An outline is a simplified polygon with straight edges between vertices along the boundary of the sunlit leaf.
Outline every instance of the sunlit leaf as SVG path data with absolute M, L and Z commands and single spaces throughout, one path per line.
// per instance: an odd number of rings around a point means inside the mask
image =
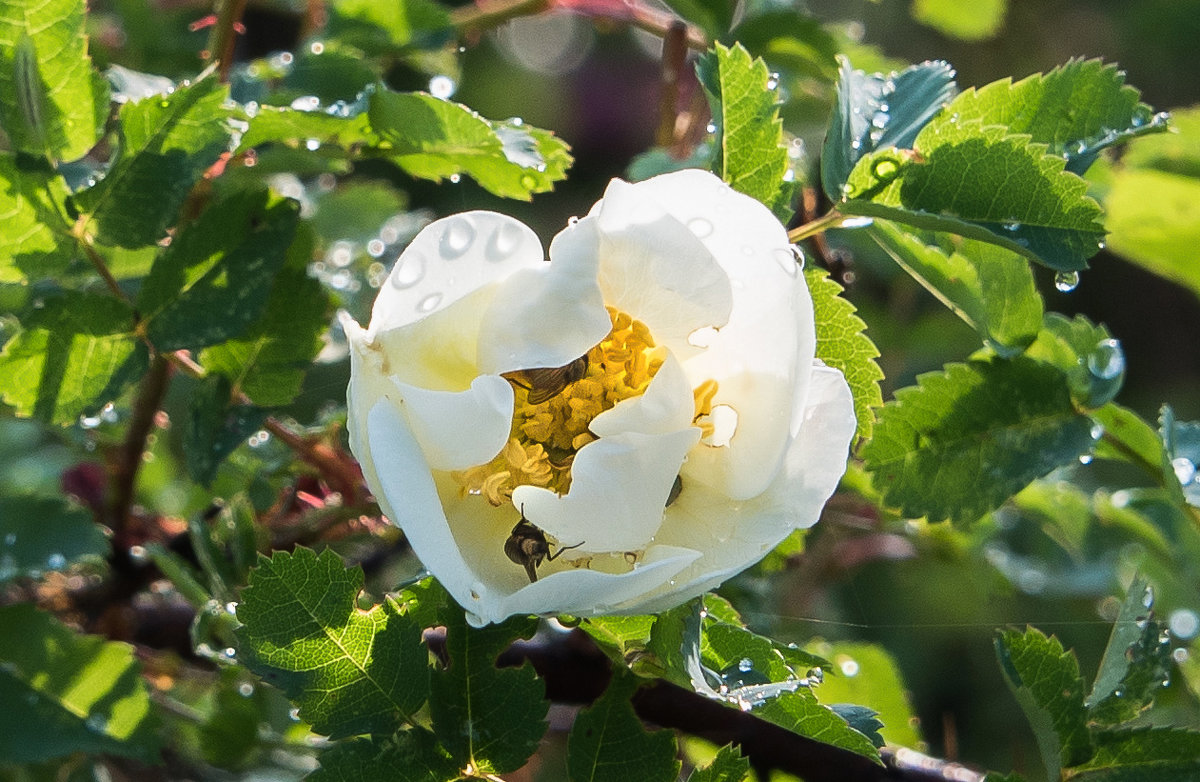
M 676 742 L 674 733 L 665 730 L 647 731 L 638 718 L 629 700 L 638 685 L 638 677 L 617 671 L 605 694 L 576 717 L 568 742 L 568 779 L 572 782 L 622 782 L 633 778 L 647 782 L 672 782 L 677 779 L 680 763 L 676 758 Z
M 74 241 L 68 236 L 69 220 L 64 205 L 68 193 L 63 180 L 42 164 L 32 162 L 27 158 L 20 159 L 5 153 L 0 153 L 0 283 L 21 282 L 55 276 L 63 271 L 77 253 Z

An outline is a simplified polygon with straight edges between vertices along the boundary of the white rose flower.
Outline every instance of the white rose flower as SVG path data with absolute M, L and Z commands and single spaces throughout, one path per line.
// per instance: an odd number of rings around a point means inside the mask
M 547 264 L 537 236 L 520 221 L 481 210 L 441 219 L 425 228 L 404 251 L 377 297 L 368 329 L 342 315 L 353 358 L 348 396 L 350 445 L 386 515 L 403 529 L 417 556 L 478 625 L 519 614 L 632 614 L 664 610 L 704 592 L 759 560 L 793 530 L 812 526 L 843 473 L 855 422 L 850 392 L 841 374 L 816 361 L 813 304 L 783 227 L 766 208 L 705 172 L 690 169 L 635 184 L 614 180 L 589 214 L 556 235 Z

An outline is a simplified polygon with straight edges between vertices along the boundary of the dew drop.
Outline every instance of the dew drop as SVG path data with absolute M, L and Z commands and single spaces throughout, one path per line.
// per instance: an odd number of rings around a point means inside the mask
M 1188 640 L 1200 633 L 1200 615 L 1189 609 L 1177 609 L 1169 614 L 1168 623 L 1171 632 L 1177 637 L 1184 640 Z
M 319 149 L 320 145 L 320 141 L 315 138 L 310 138 L 306 140 L 305 145 L 306 149 L 310 151 L 315 151 Z
M 895 178 L 899 170 L 898 164 L 893 160 L 889 158 L 883 158 L 874 162 L 872 166 L 872 173 L 878 179 L 885 182 Z
M 382 255 L 386 247 L 385 243 L 381 239 L 375 238 L 368 241 L 366 249 L 369 255 L 374 258 L 377 258 Z
M 750 672 L 753 668 L 753 661 L 749 658 L 742 658 L 738 663 L 738 670 L 743 673 Z
M 288 715 L 290 720 L 298 722 L 300 720 L 299 711 L 300 711 L 298 707 L 294 707 L 290 709 Z
M 314 41 L 310 46 L 310 52 L 315 55 L 321 55 L 324 51 L 324 46 L 323 42 L 318 41 Z
M 1142 597 L 1142 605 L 1147 609 L 1152 608 L 1155 598 L 1153 587 L 1151 585 L 1147 585 Z
M 848 678 L 856 676 L 860 670 L 860 666 L 858 662 L 852 658 L 846 657 L 838 660 L 839 668 L 842 674 Z
M 1185 647 L 1179 647 L 1172 651 L 1172 659 L 1178 664 L 1183 664 L 1190 658 L 1189 650 Z
M 104 733 L 108 725 L 107 719 L 102 715 L 98 714 L 94 714 L 85 719 L 85 726 L 90 731 L 98 733 Z
M 808 670 L 805 677 L 809 680 L 810 684 L 821 684 L 824 679 L 824 674 L 823 669 L 819 667 L 816 667 Z
M 1060 272 L 1055 275 L 1054 282 L 1055 287 L 1059 292 L 1066 293 L 1074 291 L 1079 283 L 1080 277 L 1078 272 L 1070 271 L 1072 272 Z
M 1091 439 L 1098 440 L 1104 435 L 1104 428 L 1100 423 L 1095 423 L 1091 428 L 1090 433 Z
M 1125 360 L 1121 344 L 1115 339 L 1108 338 L 1099 342 L 1094 350 L 1088 355 L 1087 362 L 1089 372 L 1096 377 L 1103 380 L 1111 380 L 1121 375 L 1125 369 Z
M 442 235 L 440 245 L 441 255 L 445 258 L 450 259 L 459 258 L 467 252 L 474 242 L 476 235 L 476 230 L 472 221 L 464 216 L 452 218 Z
M 243 697 L 251 697 L 254 693 L 254 685 L 248 682 L 243 682 L 238 685 L 238 693 Z
M 457 173 L 453 173 L 448 177 L 448 181 L 452 184 L 458 184 L 461 180 L 461 175 Z
M 446 75 L 440 74 L 432 77 L 428 85 L 429 93 L 435 97 L 444 100 L 448 99 L 455 93 L 457 86 L 454 80 Z
M 688 344 L 698 348 L 707 348 L 711 345 L 713 340 L 718 334 L 718 330 L 710 325 L 693 330 L 687 337 Z
M 424 297 L 417 305 L 417 311 L 424 314 L 429 313 L 436 309 L 441 302 L 443 297 L 441 293 L 435 292 Z
M 416 284 L 424 277 L 425 269 L 424 257 L 418 253 L 410 251 L 403 254 L 390 274 L 390 284 L 397 289 L 403 290 L 411 287 Z
M 1094 457 L 1090 454 L 1081 454 L 1078 458 L 1079 463 L 1082 465 L 1088 465 L 1092 463 Z
M 692 219 L 687 222 L 688 229 L 699 238 L 704 238 L 710 236 L 714 229 L 713 224 L 705 218 L 698 217 Z
M 47 558 L 47 568 L 51 570 L 62 570 L 66 565 L 66 559 L 63 554 L 57 552 L 50 554 Z
M 320 101 L 318 97 L 311 95 L 299 97 L 293 100 L 290 106 L 291 109 L 299 111 L 312 111 L 319 107 Z
M 717 131 L 717 126 L 711 122 L 706 125 L 706 132 L 710 134 L 715 134 Z
M 791 277 L 797 277 L 803 261 L 803 254 L 800 250 L 799 257 L 797 257 L 798 248 L 793 246 L 786 248 L 778 248 L 773 251 L 773 257 L 780 268 Z
M 1171 465 L 1176 477 L 1180 484 L 1186 486 L 1195 480 L 1197 472 L 1196 465 L 1189 459 L 1185 457 L 1178 457 L 1172 460 Z
M 500 262 L 508 259 L 521 243 L 522 231 L 518 226 L 512 223 L 504 223 L 493 233 L 488 242 L 485 252 L 487 259 L 494 262 Z
M 1005 231 L 1014 232 L 1020 230 L 1022 225 L 1019 221 L 1013 220 L 1001 222 L 1001 226 Z

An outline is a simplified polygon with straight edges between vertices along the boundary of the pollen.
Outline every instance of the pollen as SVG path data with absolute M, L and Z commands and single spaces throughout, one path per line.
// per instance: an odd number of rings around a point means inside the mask
M 665 348 L 657 347 L 647 325 L 618 310 L 608 307 L 612 328 L 607 336 L 587 353 L 587 369 L 581 378 L 565 385 L 558 393 L 536 404 L 529 403 L 530 389 L 514 379 L 514 415 L 508 443 L 491 462 L 454 474 L 466 493 L 481 495 L 496 507 L 511 500 L 513 490 L 520 485 L 540 486 L 564 495 L 569 490 L 573 458 L 580 448 L 596 438 L 588 429 L 593 419 L 622 400 L 642 395 L 657 372 L 666 354 Z M 697 416 L 701 412 L 700 389 L 696 389 Z M 706 399 L 709 406 L 716 389 L 713 383 Z

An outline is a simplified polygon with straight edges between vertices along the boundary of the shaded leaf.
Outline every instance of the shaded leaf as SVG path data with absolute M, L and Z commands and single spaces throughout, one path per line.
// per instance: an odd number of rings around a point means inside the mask
M 304 778 L 310 782 L 442 782 L 459 778 L 462 773 L 429 732 L 420 728 L 413 728 L 387 738 L 361 738 L 339 742 L 320 755 L 320 767 Z
M 363 733 L 388 734 L 410 720 L 429 695 L 427 655 L 417 624 L 400 613 L 393 600 L 361 612 L 355 603 L 363 582 L 362 569 L 346 569 L 337 555 L 327 550 L 319 556 L 309 549 L 298 548 L 293 552 L 275 552 L 272 558 L 261 557 L 238 606 L 240 652 L 248 667 L 268 682 L 280 687 L 299 708 L 299 716 L 312 725 L 314 731 L 337 738 Z
M 742 756 L 738 747 L 733 745 L 726 745 L 719 750 L 711 762 L 705 766 L 694 770 L 688 777 L 688 782 L 742 782 L 750 777 L 751 772 L 749 759 Z
M 502 624 L 479 628 L 468 627 L 462 610 L 452 605 L 444 613 L 448 667 L 433 676 L 430 709 L 435 734 L 442 745 L 460 766 L 470 765 L 483 773 L 507 773 L 523 766 L 536 749 L 547 728 L 545 720 L 549 705 L 544 696 L 544 687 L 530 665 L 501 669 L 496 668 L 497 657 L 517 638 L 530 638 L 537 626 L 531 618 L 513 618 Z
M 109 173 L 90 189 L 79 194 L 77 199 L 82 210 L 91 212 L 101 241 L 130 249 L 158 242 L 173 223 L 186 197 L 200 177 L 229 147 L 231 132 L 228 123 L 230 111 L 226 106 L 227 90 L 213 74 L 189 86 L 181 86 L 168 96 L 158 96 L 124 104 L 119 114 L 119 154 Z
M 681 765 L 676 756 L 676 739 L 672 732 L 664 730 L 649 732 L 642 725 L 629 701 L 638 685 L 638 677 L 617 670 L 604 694 L 576 717 L 568 739 L 568 779 L 572 782 L 622 782 L 633 778 L 647 782 L 672 782 L 676 779 Z
M 60 499 L 14 495 L 0 496 L 0 584 L 15 577 L 32 577 L 45 570 L 62 570 L 70 564 L 84 557 L 103 558 L 109 551 L 108 541 L 87 511 L 69 506 Z
M 733 19 L 736 3 L 731 0 L 664 0 L 665 4 L 683 19 L 697 26 L 711 39 L 716 39 L 724 35 L 729 29 Z
M 708 95 L 717 134 L 712 164 L 713 171 L 734 189 L 758 200 L 786 219 L 790 214 L 791 189 L 784 187 L 784 175 L 787 169 L 787 151 L 784 147 L 778 101 L 772 80 L 765 63 L 760 59 L 753 59 L 739 43 L 730 48 L 717 44 L 697 62 L 697 75 Z
M 861 450 L 874 484 L 888 503 L 899 506 L 905 515 L 968 522 L 993 509 L 1035 479 L 1091 450 L 1092 420 L 1074 409 L 1064 374 L 1055 368 L 1020 357 L 948 365 L 943 372 L 920 375 L 917 386 L 897 390 L 896 399 L 881 410 L 873 439 Z
M 232 385 L 226 377 L 215 374 L 204 378 L 191 398 L 184 436 L 184 451 L 188 472 L 194 480 L 203 485 L 210 485 L 220 465 L 229 454 L 246 440 L 250 434 L 260 428 L 266 417 L 266 411 L 249 405 L 231 404 Z
M 910 149 L 919 132 L 942 108 L 956 92 L 953 69 L 945 61 L 926 62 L 889 74 L 868 74 L 854 69 L 844 57 L 841 61 L 836 103 L 821 154 L 822 186 L 831 201 L 837 202 L 846 195 L 845 186 L 858 161 L 873 151 L 890 147 Z
M 884 740 L 879 730 L 885 726 L 878 718 L 878 712 L 868 707 L 856 704 L 833 703 L 828 706 L 833 712 L 844 719 L 850 727 L 867 737 L 875 747 L 879 748 L 884 745 Z
M 826 706 L 819 704 L 809 692 L 803 691 L 784 694 L 754 711 L 755 715 L 798 734 L 856 753 L 880 762 L 879 752 L 870 739 L 850 726 L 845 719 Z
M 298 206 L 295 201 L 271 197 L 266 190 L 238 191 L 212 204 L 162 251 L 141 289 L 137 306 L 147 321 L 147 335 L 159 351 L 204 347 L 242 336 L 263 312 L 271 285 L 284 262 L 298 223 Z
M 745 47 L 752 56 L 763 59 L 772 65 L 783 67 L 794 73 L 820 79 L 824 82 L 831 82 L 836 78 L 838 70 L 837 54 L 839 50 L 837 41 L 815 17 L 805 15 L 795 8 L 789 8 L 750 15 L 736 27 L 729 37 Z
M 1045 145 L 1032 143 L 1027 136 L 1010 135 L 1004 127 L 984 126 L 980 120 L 961 121 L 943 114 L 926 125 L 913 143 L 913 150 L 882 150 L 862 157 L 851 173 L 837 208 L 842 213 L 891 219 L 928 230 L 943 231 L 999 245 L 1061 272 L 1086 268 L 1086 261 L 1100 249 L 1104 236 L 1100 206 L 1086 194 L 1086 182 L 1064 169 L 1065 161 L 1059 156 L 1048 154 Z
M 1049 779 L 1057 779 L 1061 768 L 1079 765 L 1091 757 L 1093 750 L 1086 722 L 1082 681 L 1074 654 L 1065 650 L 1056 638 L 1046 636 L 1036 629 L 1030 628 L 1023 633 L 1014 630 L 1002 632 L 996 640 L 997 655 L 1009 685 L 1031 724 Z
M 1152 782 L 1156 780 L 1171 780 L 1175 782 L 1193 782 L 1200 779 L 1200 733 L 1167 727 L 1146 727 L 1095 733 L 1095 754 L 1089 761 L 1073 771 L 1069 779 L 1084 782 Z
M 1026 351 L 1027 356 L 1057 367 L 1066 375 L 1072 397 L 1078 405 L 1090 409 L 1101 407 L 1115 397 L 1123 383 L 1125 372 L 1124 350 L 1103 325 L 1092 324 L 1085 316 L 1077 315 L 1071 320 L 1057 313 L 1049 313 L 1044 317 L 1043 328 L 1036 341 Z
M 86 5 L 76 0 L 5 0 L 0 6 L 0 121 L 14 149 L 40 156 L 48 153 L 56 160 L 73 160 L 83 156 L 97 142 L 108 111 L 108 92 L 106 83 L 92 69 L 86 32 Z M 17 53 L 23 38 L 27 54 Z M 23 67 L 17 65 L 23 57 L 28 58 Z M 31 111 L 39 114 L 37 118 L 28 116 Z
M 1154 620 L 1152 615 L 1153 593 L 1145 579 L 1139 576 L 1133 580 L 1116 619 L 1091 692 L 1086 701 L 1089 722 L 1112 725 L 1132 720 L 1152 705 L 1154 699 L 1166 682 L 1172 667 L 1170 639 L 1165 623 Z
M 1035 74 L 1014 83 L 1008 78 L 978 88 L 965 90 L 946 109 L 946 114 L 963 122 L 978 119 L 985 125 L 1004 125 L 1012 133 L 1028 134 L 1034 142 L 1046 144 L 1049 153 L 1065 158 L 1067 171 L 1080 174 L 1087 170 L 1103 149 L 1143 134 L 1161 132 L 1166 129 L 1166 114 L 1155 115 L 1152 108 L 1139 101 L 1139 91 L 1125 83 L 1125 74 L 1114 65 L 1095 59 L 1075 59 L 1044 74 Z
M 64 205 L 68 194 L 63 180 L 43 165 L 0 152 L 0 283 L 21 282 L 55 276 L 63 271 L 76 254 L 75 241 L 68 236 L 67 214 Z
M 69 291 L 35 302 L 35 308 L 23 318 L 22 331 L 8 341 L 0 355 L 0 395 L 23 417 L 32 416 L 51 423 L 64 425 L 73 423 L 80 414 L 98 408 L 115 396 L 128 384 L 142 375 L 148 366 L 148 351 L 133 335 L 134 311 L 126 304 L 110 297 Z
M 971 239 L 953 239 L 945 235 L 917 235 L 888 222 L 878 221 L 868 230 L 873 239 L 903 268 L 935 296 L 978 332 L 982 340 L 1004 355 L 1011 355 L 1025 348 L 1035 339 L 1042 325 L 1043 306 L 1031 270 L 1023 258 L 1000 247 Z
M 804 272 L 813 301 L 817 343 L 815 356 L 831 367 L 841 371 L 850 387 L 853 398 L 857 423 L 857 437 L 870 437 L 875 423 L 874 409 L 883 404 L 880 382 L 884 376 L 875 359 L 880 355 L 879 350 L 865 333 L 867 326 L 855 313 L 857 308 L 841 295 L 843 288 L 831 278 L 826 270 L 815 266 L 806 266 Z
M 0 607 L 0 704 L 0 756 L 13 763 L 37 762 L 78 752 L 113 754 L 152 763 L 158 760 L 160 741 L 149 695 L 130 646 L 75 633 L 27 603 Z

